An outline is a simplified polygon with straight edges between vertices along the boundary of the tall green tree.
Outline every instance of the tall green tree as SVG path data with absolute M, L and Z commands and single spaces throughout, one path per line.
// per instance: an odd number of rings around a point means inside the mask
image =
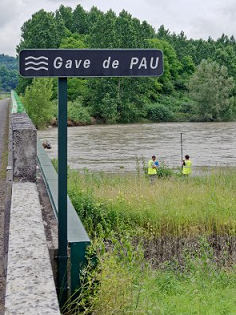
M 50 78 L 35 78 L 30 86 L 26 87 L 25 96 L 21 99 L 29 116 L 36 127 L 37 128 L 42 128 L 46 126 L 51 121 L 53 112 L 53 104 L 51 101 L 53 84 L 53 80 Z
M 73 21 L 71 25 L 72 25 L 72 31 L 84 35 L 89 33 L 89 17 L 88 12 L 85 11 L 81 5 L 78 5 L 73 12 Z
M 108 11 L 108 12 L 103 15 L 98 16 L 97 20 L 94 24 L 91 29 L 90 38 L 90 47 L 93 48 L 112 48 L 117 47 L 116 44 L 116 35 L 115 28 L 116 18 L 116 14 L 111 10 Z
M 59 25 L 62 21 L 62 24 L 61 25 L 65 24 L 64 25 L 70 32 L 74 32 L 75 31 L 73 27 L 74 20 L 73 11 L 71 7 L 66 7 L 63 5 L 61 5 L 57 11 L 56 9 L 55 16 L 56 20 Z
M 178 78 L 179 71 L 181 68 L 181 64 L 178 59 L 175 51 L 171 44 L 166 41 L 167 40 L 161 40 L 156 38 L 154 39 L 147 39 L 146 42 L 146 48 L 153 48 L 160 49 L 163 51 L 164 57 L 164 71 L 163 75 L 159 78 L 159 82 L 162 84 L 164 92 L 168 93 L 174 90 L 174 86 L 175 82 Z
M 68 36 L 70 33 L 65 26 L 62 18 L 56 18 L 54 13 L 50 12 L 47 12 L 42 9 L 31 16 L 33 17 L 24 23 L 21 29 L 21 40 L 19 44 L 16 49 L 18 54 L 22 49 L 31 49 L 29 48 L 38 49 L 43 48 L 47 49 L 52 48 L 58 48 L 63 38 Z M 17 89 L 18 93 L 24 93 L 27 85 L 31 84 L 32 80 L 20 77 L 19 82 Z
M 104 15 L 104 13 L 96 7 L 94 5 L 88 13 L 88 21 L 87 19 L 88 24 L 88 28 L 87 30 L 89 34 L 92 34 L 92 32 L 94 25 L 98 20 L 98 19 Z
M 117 78 L 91 78 L 88 82 L 88 88 L 87 95 L 84 101 L 91 110 L 91 115 L 101 121 L 106 123 L 109 122 L 116 122 L 119 116 L 117 103 L 119 98 L 117 89 L 118 87 Z M 110 101 L 111 106 L 110 111 L 108 106 Z
M 54 14 L 50 12 L 46 12 L 43 9 L 33 14 L 31 19 L 30 19 L 24 23 L 21 29 L 22 33 L 21 34 L 21 39 L 20 43 L 17 47 L 18 54 L 20 50 L 26 48 L 59 48 L 62 38 L 68 36 L 68 31 L 63 23 L 62 19 L 56 20 Z
M 147 39 L 155 38 L 156 36 L 154 28 L 149 24 L 145 21 L 141 22 L 140 31 L 138 31 L 139 35 L 138 33 L 137 35 L 139 39 L 139 44 L 138 48 L 143 48 L 144 46 L 144 41 Z M 133 19 L 134 23 L 137 19 Z
M 168 41 L 171 37 L 171 33 L 170 33 L 169 29 L 165 29 L 165 26 L 163 25 L 161 25 L 158 30 L 156 35 L 158 35 L 156 36 L 160 39 L 163 39 Z
M 215 56 L 213 57 L 216 62 L 227 67 L 229 75 L 234 77 L 236 80 L 236 51 L 231 44 L 227 46 L 221 48 L 217 48 L 215 52 Z
M 210 62 L 204 59 L 197 68 L 195 72 L 190 79 L 188 86 L 191 99 L 196 103 L 195 112 L 201 120 L 212 121 L 217 121 L 226 119 L 230 119 L 234 109 L 234 101 L 232 97 L 231 97 L 234 86 L 234 81 L 232 77 L 228 77 L 228 72 L 226 66 L 221 66 L 216 62 Z
M 186 91 L 187 88 L 186 85 L 189 81 L 190 76 L 194 73 L 195 69 L 195 65 L 193 61 L 191 56 L 187 55 L 183 57 L 181 61 L 181 66 L 179 71 L 179 75 L 176 81 L 175 86 L 176 90 L 181 90 Z
M 123 10 L 116 19 L 115 24 L 115 28 L 114 28 L 116 35 L 116 47 L 121 48 L 137 48 L 138 46 L 138 33 L 140 29 L 140 23 L 138 23 L 132 19 L 132 17 L 129 13 L 124 10 Z

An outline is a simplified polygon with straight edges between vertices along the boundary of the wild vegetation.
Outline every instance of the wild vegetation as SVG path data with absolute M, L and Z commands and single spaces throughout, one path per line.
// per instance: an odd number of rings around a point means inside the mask
M 53 114 L 53 104 L 51 100 L 52 96 L 52 88 L 53 84 L 52 79 L 48 78 L 44 78 L 40 80 L 36 79 L 33 79 L 32 84 L 26 87 L 25 95 L 22 98 L 22 102 L 28 115 L 29 115 L 36 128 L 41 128 L 50 122 Z
M 151 187 L 147 178 L 139 172 L 134 176 L 95 174 L 87 172 L 80 174 L 76 171 L 69 171 L 69 195 L 93 242 L 88 255 L 88 268 L 80 275 L 83 283 L 80 296 L 74 304 L 65 306 L 64 314 L 177 314 L 233 314 L 236 310 L 235 305 L 235 286 L 236 282 L 234 249 L 236 245 L 235 232 L 236 223 L 235 206 L 235 170 L 231 169 L 215 170 L 209 175 L 199 177 L 183 178 L 177 174 L 170 173 L 166 176 L 160 176 L 156 184 Z M 156 252 L 153 250 L 159 239 L 160 241 Z M 94 253 L 98 258 L 94 264 Z
M 73 203 L 91 236 L 94 236 L 102 231 L 105 237 L 109 225 L 108 234 L 111 231 L 119 231 L 120 226 L 124 225 L 142 235 L 146 234 L 150 237 L 160 237 L 164 235 L 171 235 L 177 237 L 187 236 L 214 235 L 235 235 L 236 221 L 235 205 L 236 201 L 235 192 L 236 177 L 234 169 L 217 171 L 209 176 L 203 176 L 185 179 L 180 176 L 176 175 L 160 178 L 154 187 L 150 187 L 148 180 L 140 175 L 135 178 L 131 176 L 113 175 L 98 175 L 90 174 L 80 177 L 77 172 L 73 171 L 70 177 L 69 193 Z
M 183 31 L 179 34 L 172 33 L 162 25 L 157 31 L 145 21 L 140 21 L 124 10 L 117 15 L 111 10 L 105 13 L 93 7 L 87 12 L 80 4 L 74 9 L 61 5 L 56 12 L 47 12 L 41 10 L 33 14 L 31 18 L 23 24 L 22 29 L 21 40 L 17 48 L 17 52 L 25 48 L 144 48 L 155 48 L 163 50 L 164 56 L 164 74 L 158 78 L 69 78 L 68 83 L 68 96 L 70 103 L 69 119 L 72 123 L 91 123 L 91 116 L 94 121 L 104 123 L 127 123 L 147 121 L 157 122 L 164 121 L 213 121 L 232 120 L 236 118 L 235 93 L 236 65 L 236 42 L 233 36 L 229 37 L 223 34 L 219 39 L 197 40 L 187 39 Z M 24 95 L 27 86 L 32 85 L 32 80 L 20 78 L 17 89 L 18 93 Z M 57 97 L 57 81 L 53 80 L 52 99 Z

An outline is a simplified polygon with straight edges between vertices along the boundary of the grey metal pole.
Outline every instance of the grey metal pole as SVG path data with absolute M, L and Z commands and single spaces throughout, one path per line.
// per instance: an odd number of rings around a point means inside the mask
M 58 78 L 58 283 L 59 289 L 58 293 L 60 306 L 62 307 L 65 303 L 67 299 L 67 78 Z
M 181 166 L 184 166 L 182 165 L 183 157 L 183 133 L 180 133 L 181 139 Z

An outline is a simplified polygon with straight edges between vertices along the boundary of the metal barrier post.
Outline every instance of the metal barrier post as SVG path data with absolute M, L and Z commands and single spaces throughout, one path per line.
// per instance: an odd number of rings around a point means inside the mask
M 79 289 L 81 288 L 80 273 L 81 270 L 85 267 L 87 263 L 86 254 L 86 247 L 91 244 L 88 242 L 79 242 L 81 243 L 75 242 L 77 243 L 70 243 L 71 251 L 71 284 L 72 300 L 74 300 L 78 297 L 79 293 Z

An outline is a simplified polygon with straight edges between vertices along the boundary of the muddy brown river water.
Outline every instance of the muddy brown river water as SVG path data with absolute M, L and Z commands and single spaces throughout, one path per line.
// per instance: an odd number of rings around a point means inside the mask
M 166 166 L 173 168 L 180 166 L 181 154 L 181 148 L 180 133 L 183 134 L 183 154 L 189 154 L 195 170 L 204 166 L 208 167 L 223 166 L 236 166 L 236 122 L 227 122 L 225 123 L 165 123 L 110 125 L 97 125 L 74 127 L 68 127 L 68 164 L 73 168 L 81 170 L 86 169 L 97 172 L 103 171 L 113 173 L 135 172 L 137 168 L 137 159 L 142 167 L 143 161 L 147 162 L 154 153 L 159 162 L 163 162 Z M 52 144 L 52 149 L 47 151 L 50 158 L 57 158 L 57 128 L 50 128 L 43 131 L 37 131 L 41 140 L 47 140 Z

